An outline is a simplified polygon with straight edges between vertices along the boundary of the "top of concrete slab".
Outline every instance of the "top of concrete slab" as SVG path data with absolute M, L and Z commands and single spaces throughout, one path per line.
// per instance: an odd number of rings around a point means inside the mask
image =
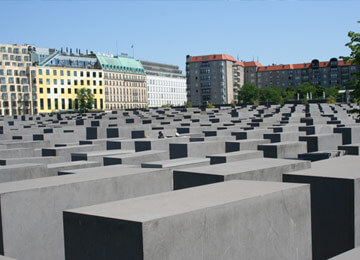
M 358 156 L 343 156 L 341 157 L 332 158 L 325 160 L 318 161 L 312 163 L 312 168 L 295 172 L 286 173 L 289 175 L 316 176 L 317 177 L 342 178 L 343 179 L 356 179 L 360 178 L 360 161 Z
M 234 162 L 223 164 L 219 164 L 207 166 L 196 167 L 178 170 L 175 171 L 194 173 L 201 173 L 215 175 L 223 176 L 235 174 L 243 172 L 248 172 L 256 170 L 273 168 L 274 167 L 284 166 L 289 165 L 308 164 L 310 168 L 310 162 L 298 160 L 280 159 L 261 158 L 257 159 L 244 160 L 238 162 Z
M 348 251 L 344 253 L 329 259 L 327 260 L 359 260 L 360 258 L 360 247 L 353 249 Z
M 68 212 L 104 217 L 134 221 L 140 222 L 144 222 L 193 211 L 230 203 L 242 200 L 249 199 L 273 193 L 280 192 L 293 188 L 307 188 L 302 184 L 294 184 L 275 182 L 241 181 L 237 180 L 233 181 L 219 183 L 192 188 L 146 196 L 132 199 L 124 200 L 71 210 L 68 210 Z
M 141 165 L 161 165 L 165 168 L 166 167 L 173 167 L 185 164 L 192 164 L 206 162 L 210 162 L 210 159 L 206 158 L 201 158 L 189 157 L 185 157 L 187 158 L 183 158 L 168 160 L 158 161 L 150 162 L 146 162 Z
M 16 191 L 33 189 L 46 188 L 52 186 L 57 186 L 88 181 L 92 181 L 120 176 L 125 176 L 143 173 L 155 172 L 160 170 L 164 171 L 164 169 L 148 168 L 138 168 L 120 165 L 115 165 L 111 166 L 101 167 L 97 167 L 82 169 L 72 170 L 66 171 L 77 174 L 71 174 L 59 176 L 48 177 L 33 179 L 18 181 L 14 182 L 0 183 L 0 194 L 8 193 Z

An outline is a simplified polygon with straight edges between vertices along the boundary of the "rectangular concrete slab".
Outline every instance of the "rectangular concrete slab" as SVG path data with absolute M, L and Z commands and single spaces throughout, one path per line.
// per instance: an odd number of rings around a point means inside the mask
M 1 166 L 0 169 L 0 183 L 7 182 L 17 181 L 21 180 L 37 178 L 50 176 L 47 171 L 47 169 L 45 165 L 41 164 L 27 163 L 23 163 L 25 164 L 20 164 L 5 166 Z
M 140 164 L 142 168 L 163 168 L 180 169 L 189 168 L 193 167 L 206 166 L 210 165 L 210 159 L 206 158 L 195 158 L 189 157 L 191 158 L 182 158 L 169 160 L 150 162 Z
M 1 254 L 19 259 L 36 260 L 64 260 L 62 211 L 68 209 L 145 195 L 172 190 L 172 176 L 169 169 L 153 169 L 131 168 L 117 165 L 115 166 L 92 168 L 82 170 L 92 170 L 92 172 L 67 175 L 4 183 L 0 184 L 1 221 L 2 225 L 1 233 L 2 243 L 0 249 Z
M 224 163 L 233 162 L 251 159 L 262 158 L 263 158 L 263 152 L 259 151 L 240 151 L 236 152 L 232 152 L 219 154 L 211 155 L 207 156 L 207 158 L 210 158 L 210 164 L 217 164 Z
M 110 260 L 121 259 L 125 260 L 196 259 L 218 260 L 223 259 L 250 259 L 254 260 L 275 259 L 311 259 L 311 239 L 310 206 L 309 187 L 296 184 L 242 181 L 227 182 L 127 200 L 120 201 L 72 210 L 64 212 L 65 254 L 67 260 L 83 259 L 92 260 Z
M 177 170 L 173 170 L 174 180 L 174 189 L 180 189 L 192 187 L 209 184 L 217 182 L 222 182 L 236 179 L 245 180 L 270 181 L 282 181 L 282 174 L 291 171 L 306 169 L 311 167 L 311 163 L 306 161 L 279 159 L 260 158 L 262 159 L 253 159 L 236 162 L 199 167 Z
M 116 155 L 103 157 L 104 162 L 104 166 L 120 164 L 124 164 L 139 165 L 144 162 L 149 162 L 163 160 L 169 159 L 169 155 L 168 152 L 164 151 L 151 150 L 149 151 L 144 151 L 135 153 Z
M 329 259 L 330 260 L 359 260 L 360 258 L 360 247 L 353 249 Z
M 360 160 L 355 156 L 344 156 L 311 163 L 313 168 L 295 172 L 289 172 L 283 175 L 284 182 L 307 183 L 311 185 L 312 216 L 313 259 L 327 259 L 360 245 Z

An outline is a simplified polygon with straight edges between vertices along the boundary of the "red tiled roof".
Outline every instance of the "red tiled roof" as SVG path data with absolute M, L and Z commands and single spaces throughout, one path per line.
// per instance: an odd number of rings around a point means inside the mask
M 306 69 L 310 68 L 311 64 L 312 63 L 301 63 L 299 64 L 293 64 L 281 65 L 265 66 L 259 67 L 258 71 L 274 71 L 281 70 L 300 69 Z M 350 66 L 351 64 L 342 60 L 339 60 L 338 62 L 338 66 Z M 324 67 L 328 67 L 330 63 L 329 61 L 325 62 L 319 62 L 319 66 L 323 68 Z
M 244 66 L 247 67 L 255 67 L 253 66 L 262 67 L 263 65 L 261 63 L 252 61 L 253 62 L 244 62 Z
M 231 55 L 219 54 L 215 54 L 213 55 L 195 56 L 191 57 L 190 62 L 199 62 L 208 61 L 225 60 L 236 61 Z

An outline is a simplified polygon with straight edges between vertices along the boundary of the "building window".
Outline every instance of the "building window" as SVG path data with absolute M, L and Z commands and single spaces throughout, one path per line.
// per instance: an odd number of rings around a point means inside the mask
M 39 93 L 43 94 L 41 93 L 43 93 L 43 88 L 39 88 Z
M 68 92 L 68 94 L 71 94 L 71 89 L 69 87 Z
M 60 81 L 61 85 L 64 85 L 64 79 L 61 79 Z
M 50 92 L 50 88 L 47 88 L 47 94 L 48 94 L 52 93 Z
M 42 75 L 42 69 L 39 69 L 38 71 L 39 75 Z
M 64 88 L 61 88 L 61 94 L 64 94 L 65 93 Z
M 55 88 L 54 89 L 54 94 L 57 94 L 59 92 L 57 90 L 59 89 Z
M 61 104 L 63 111 L 65 108 L 65 99 L 61 99 Z
M 58 99 L 55 99 L 55 109 L 58 109 Z
M 46 79 L 46 84 L 49 85 L 50 85 L 50 79 Z
M 53 70 L 53 75 L 56 76 L 57 75 L 57 71 L 55 70 Z
M 74 78 L 75 77 L 77 76 L 77 71 L 73 71 Z
M 48 110 L 51 110 L 51 99 L 49 98 L 48 97 L 47 102 Z
M 72 109 L 73 105 L 72 107 L 72 99 L 68 99 L 68 109 Z
M 64 71 L 62 70 L 60 70 L 60 76 L 64 76 Z
M 44 108 L 44 101 L 42 97 L 40 100 L 40 109 L 43 110 Z
M 50 70 L 48 68 L 46 71 L 46 75 L 50 75 Z

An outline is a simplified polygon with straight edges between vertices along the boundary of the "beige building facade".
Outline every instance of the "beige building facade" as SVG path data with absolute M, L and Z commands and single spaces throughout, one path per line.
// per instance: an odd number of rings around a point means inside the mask
M 104 73 L 105 103 L 105 109 L 108 110 L 129 109 L 136 108 L 145 108 L 147 105 L 147 98 L 146 77 L 144 69 L 140 62 L 132 58 L 124 57 L 113 57 L 97 55 L 98 60 Z
M 31 50 L 32 46 L 28 45 L 18 45 L 0 44 L 0 89 L 1 93 L 0 100 L 0 115 L 12 115 L 33 114 L 37 114 L 37 103 L 36 88 L 33 90 L 31 79 L 31 73 L 36 73 L 31 70 L 31 62 L 29 53 Z

